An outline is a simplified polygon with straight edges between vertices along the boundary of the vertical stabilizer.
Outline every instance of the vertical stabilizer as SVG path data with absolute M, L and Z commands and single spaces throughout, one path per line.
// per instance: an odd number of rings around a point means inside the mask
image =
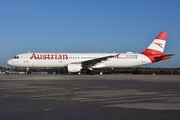
M 159 34 L 149 46 L 146 50 L 141 53 L 143 54 L 150 55 L 148 54 L 154 55 L 158 55 L 156 54 L 161 55 L 162 55 L 164 51 L 165 46 L 167 37 L 168 36 L 168 32 L 160 32 Z

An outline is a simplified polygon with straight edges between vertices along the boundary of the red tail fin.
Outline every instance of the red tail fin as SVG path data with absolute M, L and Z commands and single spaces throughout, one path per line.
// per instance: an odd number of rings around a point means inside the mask
M 160 32 L 159 34 L 149 46 L 146 50 L 142 52 L 142 54 L 149 55 L 162 55 L 165 47 L 166 41 L 168 34 L 168 32 Z
M 164 60 L 171 58 L 172 54 L 166 55 L 163 53 L 164 51 L 165 46 L 167 37 L 168 36 L 168 32 L 160 32 L 159 34 L 149 46 L 146 50 L 141 53 L 143 54 L 149 58 L 152 62 L 156 62 Z

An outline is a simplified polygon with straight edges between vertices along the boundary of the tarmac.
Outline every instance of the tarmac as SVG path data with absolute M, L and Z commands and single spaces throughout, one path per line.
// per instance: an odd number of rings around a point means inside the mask
M 0 120 L 34 120 L 38 119 L 49 120 L 116 120 L 163 120 L 180 120 L 180 75 L 118 75 L 0 75 Z

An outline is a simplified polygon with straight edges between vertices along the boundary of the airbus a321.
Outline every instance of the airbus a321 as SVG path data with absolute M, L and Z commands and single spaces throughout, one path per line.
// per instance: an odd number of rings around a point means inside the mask
M 149 46 L 150 47 L 146 48 L 143 52 L 139 53 L 134 53 L 130 52 L 124 53 L 34 53 L 29 53 L 31 52 L 16 55 L 16 56 L 9 60 L 8 60 L 7 64 L 10 66 L 17 67 L 23 67 L 27 68 L 27 70 L 30 68 L 59 68 L 66 67 L 68 72 L 73 73 L 78 72 L 76 73 L 80 73 L 82 69 L 86 70 L 88 74 L 93 74 L 93 69 L 98 68 L 116 68 L 133 67 L 148 64 L 157 62 L 169 59 L 174 54 L 164 54 L 163 52 L 165 47 L 166 41 L 168 34 L 168 32 L 160 32 L 159 34 Z

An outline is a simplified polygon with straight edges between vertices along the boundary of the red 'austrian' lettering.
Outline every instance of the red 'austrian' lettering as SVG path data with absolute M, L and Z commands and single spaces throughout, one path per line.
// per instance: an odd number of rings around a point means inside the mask
M 39 54 L 33 53 L 30 58 L 31 60 L 35 59 L 33 60 L 68 60 L 68 55 L 64 54 Z

